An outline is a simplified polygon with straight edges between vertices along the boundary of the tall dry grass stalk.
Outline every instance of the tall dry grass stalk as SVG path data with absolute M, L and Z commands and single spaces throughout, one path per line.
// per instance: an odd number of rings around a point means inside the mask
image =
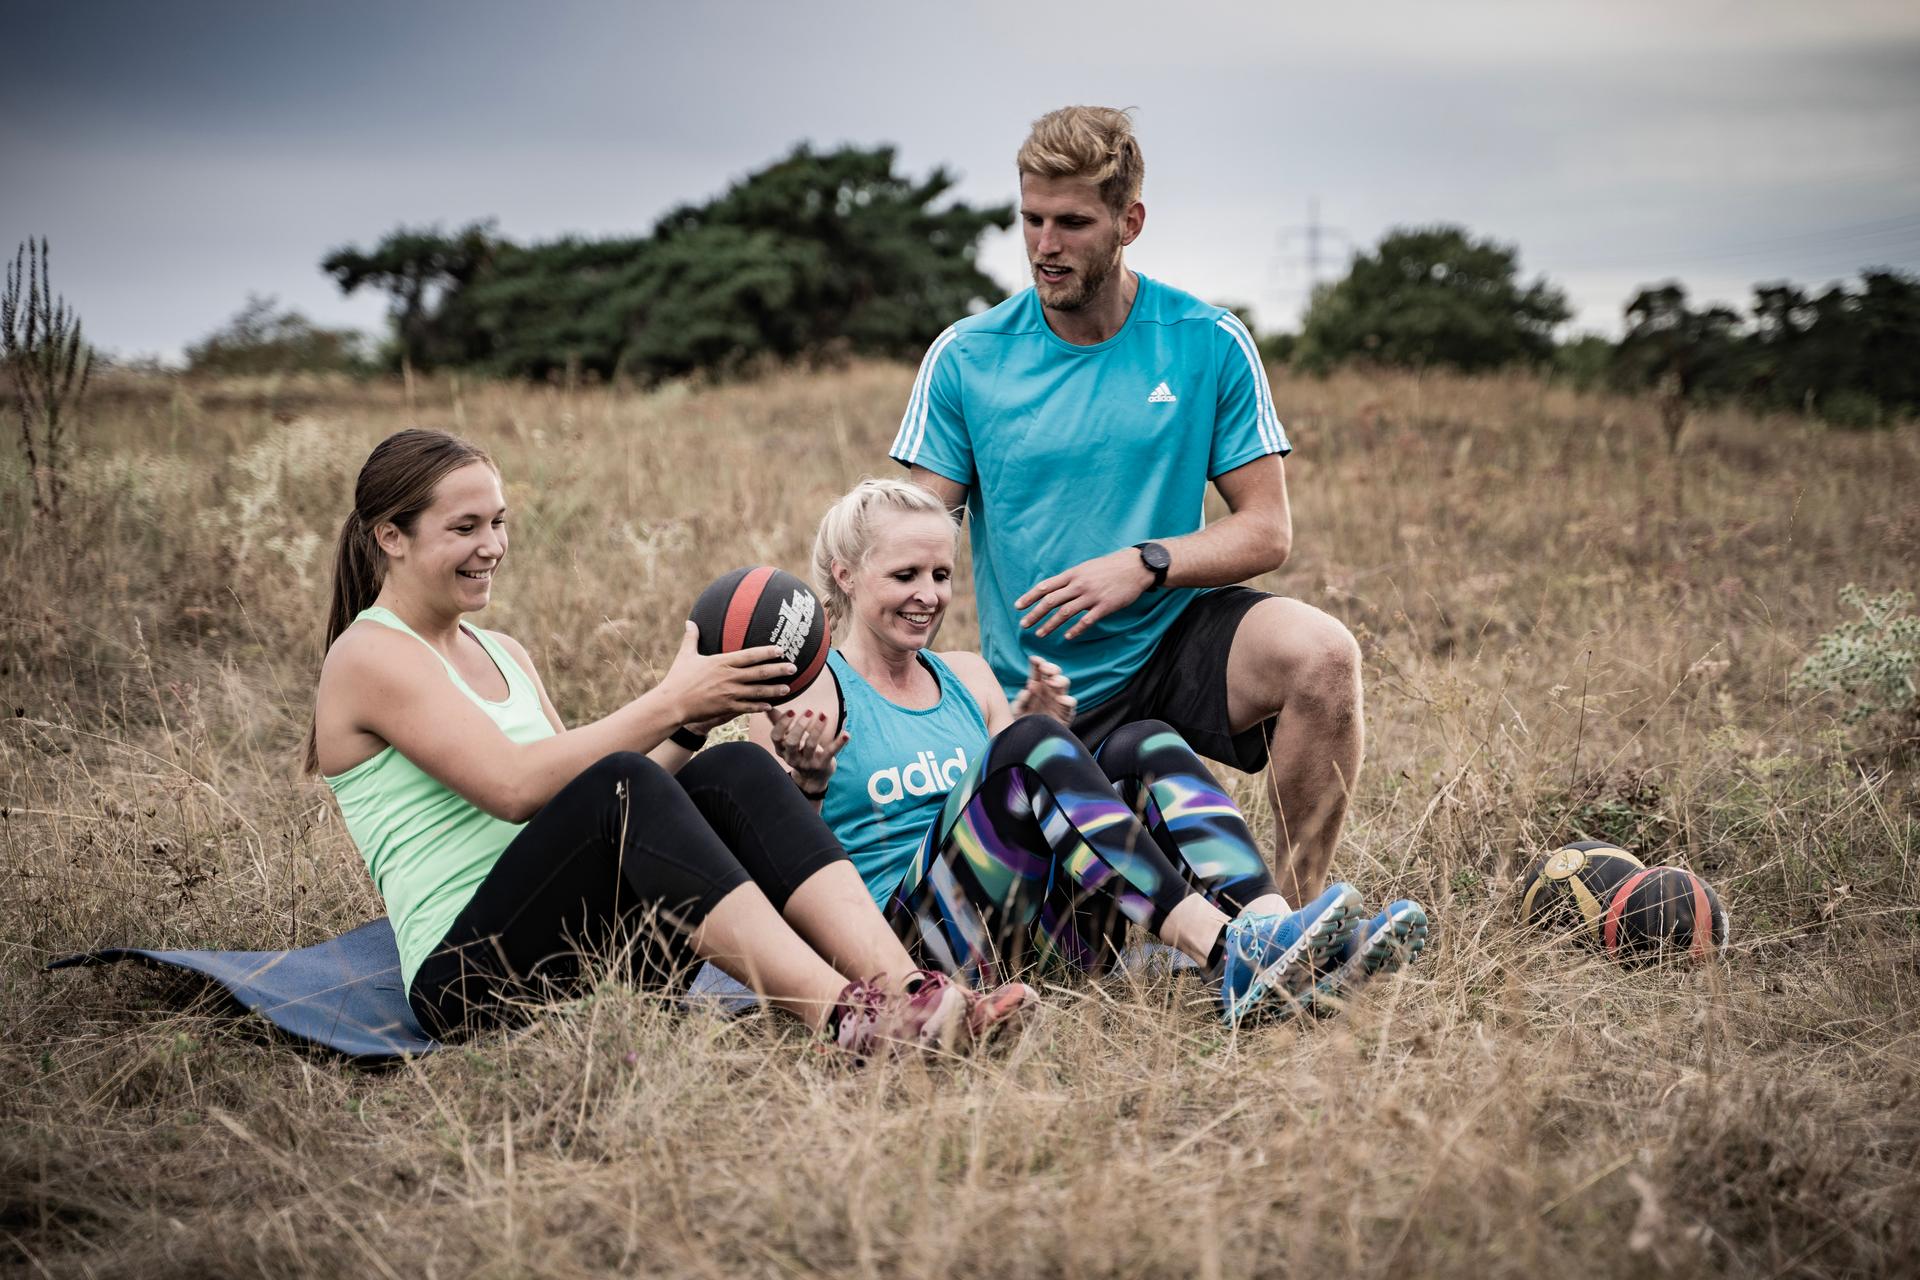
M 1915 785 L 1910 763 L 1850 747 L 1823 709 L 1788 694 L 1793 666 L 1836 617 L 1839 584 L 1910 585 L 1920 553 L 1920 440 L 1823 432 L 1797 419 L 1704 414 L 1675 458 L 1652 402 L 1589 397 L 1529 380 L 1344 376 L 1275 386 L 1292 437 L 1297 556 L 1266 584 L 1332 610 L 1364 639 L 1371 749 L 1336 870 L 1376 898 L 1408 892 L 1433 908 L 1439 935 L 1422 965 L 1327 1022 L 1221 1034 L 1196 990 L 1166 979 L 1057 984 L 1033 1028 L 1006 1050 L 958 1063 L 841 1072 L 777 1018 L 718 1021 L 609 984 L 517 1033 L 384 1072 L 299 1053 L 155 974 L 39 972 L 48 957 L 106 943 L 272 947 L 311 943 L 380 909 L 324 791 L 295 773 L 315 673 L 328 538 L 367 448 L 411 419 L 398 385 L 103 379 L 66 508 L 73 556 L 49 558 L 11 498 L 0 521 L 8 604 L 0 618 L 0 848 L 8 890 L 0 901 L 0 1259 L 26 1275 L 1169 1275 L 1912 1274 L 1920 1264 Z M 912 371 L 873 364 L 724 388 L 635 393 L 414 381 L 420 419 L 460 427 L 500 458 L 513 510 L 513 550 L 487 621 L 525 640 L 569 719 L 592 717 L 645 688 L 671 655 L 684 609 L 710 575 L 753 560 L 803 566 L 817 513 L 861 473 L 879 473 Z M 1514 923 L 1511 882 L 1530 855 L 1572 836 L 1604 836 L 1707 874 L 1734 911 L 1734 950 L 1725 967 L 1626 971 Z M 970 643 L 975 618 L 963 592 L 944 642 Z M 1257 779 L 1236 779 L 1257 828 L 1271 829 Z M 1675 466 L 1689 469 L 1684 513 L 1667 501 Z

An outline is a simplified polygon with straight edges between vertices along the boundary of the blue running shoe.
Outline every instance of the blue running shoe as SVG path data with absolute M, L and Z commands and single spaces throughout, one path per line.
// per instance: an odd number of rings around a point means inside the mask
M 1335 953 L 1323 966 L 1309 998 L 1318 1012 L 1332 1012 L 1347 997 L 1368 981 L 1414 963 L 1427 943 L 1431 927 L 1426 913 L 1418 903 L 1401 898 L 1351 932 L 1343 949 Z
M 1346 883 L 1336 883 L 1305 907 L 1290 914 L 1242 916 L 1227 925 L 1221 980 L 1222 1022 L 1235 1026 L 1274 990 L 1284 995 L 1284 1009 L 1277 1001 L 1272 1012 L 1282 1019 L 1303 1008 L 1302 997 L 1312 989 L 1318 968 L 1342 952 L 1359 919 L 1360 901 L 1357 891 Z

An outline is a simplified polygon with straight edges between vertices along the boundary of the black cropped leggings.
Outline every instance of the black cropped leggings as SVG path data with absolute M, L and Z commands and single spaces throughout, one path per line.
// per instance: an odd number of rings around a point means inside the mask
M 796 888 L 823 867 L 847 855 L 771 755 L 748 743 L 730 743 L 701 752 L 674 776 L 639 753 L 610 754 L 583 772 L 550 800 L 512 841 L 414 977 L 408 1000 L 424 1028 L 439 1038 L 513 1021 L 516 1006 L 578 988 L 584 957 L 625 956 L 629 980 L 644 984 L 664 984 L 692 967 L 691 935 L 719 901 L 743 883 L 756 883 L 779 911 Z

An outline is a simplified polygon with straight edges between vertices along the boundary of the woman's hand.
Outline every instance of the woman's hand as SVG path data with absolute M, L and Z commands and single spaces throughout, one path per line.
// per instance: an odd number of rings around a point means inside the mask
M 825 716 L 809 710 L 777 710 L 770 714 L 772 744 L 776 755 L 788 768 L 804 793 L 815 798 L 826 790 L 837 764 L 837 753 L 850 739 L 846 730 L 833 735 Z
M 1014 701 L 1011 710 L 1015 719 L 1032 713 L 1050 716 L 1064 724 L 1071 725 L 1078 701 L 1069 692 L 1070 681 L 1058 665 L 1033 655 L 1030 659 L 1029 679 Z
M 719 724 L 739 714 L 769 710 L 771 701 L 788 693 L 786 681 L 797 669 L 785 659 L 779 646 L 764 646 L 705 656 L 697 652 L 697 627 L 688 621 L 680 650 L 656 689 L 683 725 Z

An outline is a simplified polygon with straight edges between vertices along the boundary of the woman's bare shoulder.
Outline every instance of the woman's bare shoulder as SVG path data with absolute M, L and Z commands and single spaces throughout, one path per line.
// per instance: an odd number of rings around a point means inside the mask
M 387 626 L 363 620 L 352 624 L 335 639 L 323 659 L 320 676 L 321 689 L 344 682 L 357 687 L 384 683 L 396 677 L 405 678 L 440 665 L 431 651 L 418 639 Z

